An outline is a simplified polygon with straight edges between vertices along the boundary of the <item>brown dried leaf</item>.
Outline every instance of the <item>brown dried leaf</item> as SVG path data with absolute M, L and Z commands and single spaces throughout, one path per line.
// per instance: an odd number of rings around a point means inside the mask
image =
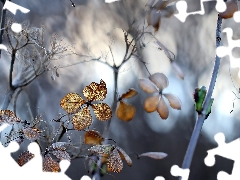
M 155 85 L 148 79 L 139 79 L 139 83 L 140 87 L 146 92 L 149 93 L 159 92 L 158 91 Z
M 238 5 L 237 0 L 230 0 L 226 2 L 227 9 L 223 12 L 218 14 L 220 15 L 219 16 L 224 19 L 232 18 L 235 12 L 238 11 Z
M 102 138 L 100 134 L 99 133 L 99 132 L 92 130 L 90 130 L 86 132 L 84 138 L 84 142 L 85 144 L 96 145 L 100 145 L 104 139 L 105 138 Z
M 158 105 L 157 110 L 159 114 L 162 119 L 167 119 L 169 114 L 168 108 L 162 96 L 161 98 Z
M 60 102 L 60 106 L 68 113 L 75 113 L 85 102 L 85 101 L 79 94 L 75 93 L 68 93 Z
M 125 99 L 123 98 L 127 99 L 135 96 L 139 93 L 133 88 L 130 88 L 126 93 L 122 94 L 123 95 L 119 98 L 121 99 Z
M 139 155 L 139 157 L 144 156 L 145 156 L 155 159 L 162 159 L 168 156 L 166 155 L 168 154 L 161 152 L 145 152 L 147 153 L 143 153 Z
M 78 130 L 82 130 L 88 127 L 92 124 L 92 117 L 90 111 L 91 110 L 87 107 L 85 107 L 82 109 L 77 113 L 75 113 L 72 119 L 72 124 L 73 122 L 74 129 Z
M 94 83 L 96 82 L 92 82 L 89 86 L 86 86 L 83 90 L 83 94 L 87 99 L 89 101 L 101 101 L 105 99 L 106 97 L 107 91 L 106 84 L 101 78 L 100 83 L 101 84 Z
M 128 166 L 132 166 L 132 161 L 130 157 L 128 155 L 123 149 L 117 146 L 116 148 L 118 151 L 121 158 L 121 159 L 125 159 L 128 165 Z
M 25 151 L 19 155 L 18 162 L 19 166 L 22 166 L 32 159 L 35 155 L 29 152 L 29 151 Z
M 181 103 L 180 99 L 176 96 L 172 94 L 168 93 L 169 94 L 163 94 L 168 100 L 170 104 L 171 107 L 175 109 L 181 110 Z
M 60 167 L 58 163 L 49 156 L 46 156 L 43 161 L 43 171 L 46 172 L 58 172 L 60 169 Z
M 92 104 L 92 107 L 95 115 L 98 120 L 103 121 L 110 119 L 112 116 L 112 112 L 110 107 L 105 103 L 100 103 L 98 104 Z
M 119 154 L 117 150 L 118 149 L 114 149 L 108 158 L 107 163 L 109 170 L 113 172 L 119 173 L 123 168 L 123 163 Z
M 12 124 L 21 122 L 21 121 L 16 115 L 13 111 L 9 110 L 0 110 L 0 123 L 5 123 Z
M 151 9 L 150 14 L 150 21 L 151 25 L 155 28 L 155 31 L 159 31 L 158 30 L 160 26 L 160 13 L 156 11 L 158 10 L 155 9 Z
M 168 80 L 166 76 L 162 73 L 156 73 L 152 75 L 148 78 L 159 88 L 160 91 L 167 87 L 168 85 Z
M 147 98 L 144 102 L 144 108 L 146 112 L 150 113 L 156 111 L 158 106 L 159 100 L 159 94 L 154 94 L 154 95 Z
M 128 121 L 127 122 L 131 120 L 132 120 L 132 119 L 134 116 L 136 111 L 134 107 L 135 106 L 133 106 L 122 101 L 121 101 L 119 102 L 118 103 L 116 113 L 117 117 L 120 119 L 124 121 Z

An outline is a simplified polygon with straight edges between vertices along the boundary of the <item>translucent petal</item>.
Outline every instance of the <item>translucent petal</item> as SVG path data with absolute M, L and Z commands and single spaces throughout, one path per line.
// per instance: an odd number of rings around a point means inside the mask
M 52 151 L 52 154 L 58 158 L 60 160 L 66 160 L 70 161 L 71 159 L 69 154 L 68 153 L 68 152 L 60 150 L 54 150 L 56 151 Z
M 122 148 L 118 147 L 115 148 L 118 150 L 118 151 L 121 158 L 126 160 L 126 161 L 128 165 L 128 166 L 132 166 L 132 161 L 130 157 L 128 155 Z
M 118 149 L 114 149 L 108 158 L 107 163 L 109 170 L 113 172 L 119 173 L 123 168 L 123 163 L 119 154 L 117 150 Z
M 168 80 L 166 76 L 162 73 L 156 73 L 152 75 L 148 78 L 159 88 L 160 91 L 167 87 L 168 85 Z
M 145 92 L 150 93 L 158 92 L 158 90 L 154 84 L 148 79 L 139 79 L 139 84 L 140 86 Z
M 101 155 L 106 154 L 110 154 L 113 150 L 115 147 L 115 146 L 110 144 L 107 144 L 103 145 L 97 145 L 93 146 L 87 150 L 90 151 L 92 153 L 100 154 Z
M 63 147 L 69 143 L 63 142 L 55 142 L 57 143 L 53 143 L 50 147 L 51 149 L 56 150 L 60 150 L 65 151 L 66 149 L 66 147 Z
M 156 111 L 158 106 L 159 100 L 159 94 L 155 94 L 155 95 L 148 97 L 144 102 L 144 108 L 146 112 L 150 113 Z
M 112 116 L 112 112 L 110 107 L 105 103 L 100 103 L 98 104 L 92 104 L 92 107 L 95 115 L 98 120 L 103 121 L 110 119 Z
M 75 113 L 85 102 L 85 101 L 79 94 L 75 93 L 68 93 L 60 102 L 60 106 L 68 113 Z
M 58 172 L 60 169 L 60 167 L 58 163 L 49 156 L 46 156 L 43 161 L 43 171 L 48 172 Z
M 158 105 L 157 110 L 159 114 L 162 119 L 167 119 L 169 114 L 168 108 L 162 96 L 161 98 Z
M 78 130 L 82 130 L 88 127 L 92 124 L 92 117 L 90 111 L 91 110 L 87 107 L 85 107 L 78 112 L 79 113 L 74 114 L 73 119 L 72 117 L 72 121 L 74 128 L 74 129 Z
M 84 143 L 87 144 L 96 145 L 100 145 L 104 139 L 103 139 L 99 133 L 99 132 L 92 130 L 90 130 L 86 132 L 84 138 Z
M 18 162 L 19 166 L 22 166 L 32 159 L 35 155 L 29 152 L 29 151 L 25 151 L 19 155 Z
M 147 153 L 143 153 L 139 155 L 139 157 L 144 156 L 145 156 L 155 159 L 162 159 L 168 156 L 166 155 L 168 154 L 161 152 L 145 152 Z
M 83 90 L 83 94 L 87 99 L 89 101 L 101 101 L 105 99 L 106 97 L 107 92 L 106 83 L 102 80 L 100 80 L 100 84 L 93 82 L 88 86 L 86 86 Z
M 127 91 L 129 92 L 127 92 L 123 94 L 122 93 L 121 99 L 128 98 L 130 98 L 136 96 L 138 93 L 135 89 L 131 88 Z
M 167 94 L 163 94 L 168 100 L 170 104 L 171 107 L 175 109 L 181 110 L 181 103 L 180 99 L 176 96 L 172 94 L 168 93 Z
M 0 110 L 0 123 L 7 123 L 11 124 L 21 122 L 21 121 L 16 115 L 13 111 L 9 110 Z
M 132 120 L 132 119 L 134 116 L 136 111 L 134 107 L 135 106 L 133 106 L 122 101 L 121 101 L 119 102 L 118 103 L 116 113 L 117 117 L 120 119 L 124 121 L 128 121 L 127 122 L 131 120 Z

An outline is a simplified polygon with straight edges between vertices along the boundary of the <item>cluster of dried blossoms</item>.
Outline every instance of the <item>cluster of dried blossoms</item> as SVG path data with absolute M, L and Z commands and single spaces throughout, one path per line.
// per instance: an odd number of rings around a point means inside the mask
M 99 84 L 94 82 L 87 86 L 83 90 L 83 94 L 87 100 L 84 100 L 78 93 L 68 93 L 60 102 L 60 106 L 66 111 L 68 115 L 72 116 L 72 123 L 75 130 L 83 130 L 89 127 L 92 123 L 92 116 L 90 112 L 90 106 L 92 107 L 95 115 L 98 120 L 103 121 L 110 119 L 112 116 L 111 108 L 105 103 L 92 103 L 98 101 L 103 101 L 106 97 L 107 92 L 106 83 L 101 79 Z M 114 144 L 102 144 L 104 139 L 99 132 L 92 130 L 85 130 L 86 132 L 84 138 L 84 144 L 92 146 L 87 150 L 91 153 L 87 157 L 96 155 L 101 158 L 102 165 L 101 167 L 104 172 L 114 172 L 119 173 L 123 168 L 123 164 L 122 160 L 125 160 L 130 167 L 132 164 L 132 160 L 123 149 Z M 148 112 L 158 111 L 162 119 L 166 119 L 168 116 L 168 109 L 163 97 L 164 96 L 169 100 L 170 106 L 176 109 L 181 109 L 181 103 L 179 99 L 173 95 L 168 93 L 168 94 L 162 92 L 168 85 L 168 79 L 163 73 L 155 73 L 148 78 L 150 79 L 140 79 L 139 84 L 142 89 L 148 93 L 154 94 L 145 100 L 144 105 L 144 109 Z M 42 152 L 43 158 L 43 171 L 58 172 L 60 168 L 58 162 L 62 160 L 66 160 L 70 161 L 71 159 L 66 147 L 70 145 L 70 143 L 62 142 L 53 142 Z M 25 139 L 32 141 L 38 140 L 41 136 L 42 132 L 37 128 L 26 121 L 22 121 L 10 110 L 0 110 L 0 123 L 17 124 L 21 125 L 18 133 L 20 137 L 18 141 L 20 144 Z M 134 117 L 136 110 L 133 106 L 125 102 L 125 100 L 135 96 L 139 93 L 131 87 L 129 91 L 121 95 L 118 99 L 118 103 L 116 111 L 116 116 L 123 121 L 129 121 Z M 19 157 L 18 162 L 21 167 L 35 156 L 28 151 L 24 151 Z M 161 153 L 152 152 L 141 155 L 144 156 L 154 157 L 156 159 L 160 159 L 166 156 L 165 154 Z M 91 160 L 91 163 L 96 167 L 98 162 Z M 9 141 L 16 140 L 11 137 Z

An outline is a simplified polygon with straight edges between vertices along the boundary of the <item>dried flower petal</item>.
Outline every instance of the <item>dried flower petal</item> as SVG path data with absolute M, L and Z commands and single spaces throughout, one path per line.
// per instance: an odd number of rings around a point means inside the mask
M 101 155 L 105 154 L 109 155 L 113 150 L 114 148 L 115 150 L 115 146 L 114 145 L 106 144 L 104 145 L 97 145 L 93 146 L 87 150 L 90 151 L 92 153 L 100 154 Z
M 153 8 L 158 9 L 156 10 L 161 10 L 166 8 L 166 7 L 169 2 L 164 0 L 159 0 L 154 4 Z
M 150 113 L 156 111 L 158 106 L 159 100 L 159 94 L 154 94 L 154 95 L 147 98 L 144 102 L 144 108 L 146 112 Z
M 62 160 L 66 160 L 70 161 L 71 159 L 69 154 L 68 153 L 68 152 L 60 150 L 54 150 L 56 151 L 52 151 L 52 154 L 56 156 L 58 159 Z
M 29 151 L 25 151 L 19 155 L 18 162 L 19 166 L 22 166 L 32 159 L 35 155 L 29 152 Z
M 66 147 L 63 147 L 69 143 L 63 142 L 55 142 L 57 143 L 53 143 L 50 147 L 51 148 L 54 150 L 62 150 L 62 151 L 66 150 Z
M 117 117 L 120 119 L 124 121 L 128 121 L 127 122 L 131 120 L 132 120 L 132 119 L 134 116 L 136 111 L 134 107 L 135 106 L 133 106 L 122 101 L 121 101 L 119 102 L 118 103 L 116 113 Z
M 112 116 L 112 112 L 110 107 L 105 103 L 100 103 L 98 104 L 92 104 L 92 107 L 95 115 L 98 120 L 103 121 L 110 119 Z
M 168 93 L 167 94 L 163 94 L 168 100 L 170 104 L 171 107 L 175 109 L 181 110 L 181 100 L 180 102 L 179 98 L 172 94 Z
M 91 110 L 87 107 L 85 107 L 82 109 L 77 113 L 75 113 L 72 119 L 72 124 L 73 122 L 74 129 L 78 130 L 82 130 L 88 127 L 92 124 L 92 117 L 90 111 Z
M 110 171 L 118 173 L 123 169 L 123 163 L 119 154 L 117 150 L 118 149 L 114 149 L 108 158 L 107 164 L 110 170 Z
M 103 139 L 99 133 L 99 132 L 91 130 L 90 130 L 86 132 L 84 138 L 84 143 L 87 144 L 96 145 L 100 145 L 104 139 Z
M 156 73 L 152 75 L 148 78 L 159 88 L 160 91 L 167 87 L 168 85 L 168 80 L 166 76 L 162 73 Z
M 123 94 L 122 95 L 120 99 L 124 99 L 125 97 L 125 99 L 133 97 L 137 95 L 138 93 L 135 89 L 131 88 L 128 90 L 129 91 Z
M 98 84 L 94 82 L 93 82 L 88 86 L 86 86 L 83 90 L 83 94 L 87 99 L 89 101 L 101 101 L 105 99 L 106 97 L 107 92 L 106 83 L 102 80 L 100 80 L 100 84 Z
M 43 161 L 43 171 L 48 172 L 58 172 L 60 169 L 60 167 L 58 163 L 49 156 L 46 156 Z
M 79 94 L 75 93 L 68 93 L 60 102 L 60 106 L 68 113 L 75 113 L 85 102 L 85 101 Z
M 123 149 L 117 146 L 116 148 L 118 151 L 120 155 L 121 159 L 125 159 L 128 165 L 128 166 L 132 166 L 132 161 L 130 157 L 128 155 Z
M 40 137 L 41 131 L 39 129 L 30 127 L 25 127 L 24 129 L 23 127 L 23 132 L 26 138 L 30 140 L 30 141 L 34 141 Z
M 146 92 L 149 93 L 159 92 L 158 91 L 155 85 L 148 79 L 139 79 L 139 83 L 140 87 Z
M 161 98 L 158 105 L 157 110 L 159 114 L 162 119 L 167 119 L 169 114 L 168 108 L 162 96 Z
M 155 159 L 162 159 L 168 156 L 166 155 L 168 154 L 161 152 L 145 152 L 147 153 L 143 153 L 139 155 L 139 157 L 144 156 L 145 156 Z
M 0 123 L 7 123 L 11 124 L 21 122 L 21 121 L 16 115 L 13 111 L 9 110 L 0 110 Z

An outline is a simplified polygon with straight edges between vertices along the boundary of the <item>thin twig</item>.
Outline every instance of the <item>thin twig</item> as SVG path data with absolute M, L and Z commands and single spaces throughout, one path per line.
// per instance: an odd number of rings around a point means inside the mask
M 219 68 L 220 64 L 220 59 L 216 54 L 215 61 L 215 62 L 211 79 L 206 98 L 203 104 L 203 109 L 201 114 L 199 115 L 193 131 L 192 136 L 190 140 L 182 166 L 183 169 L 189 169 L 191 164 L 192 159 L 195 149 L 197 143 L 203 124 L 206 117 L 206 111 L 209 105 L 212 95 L 213 91 L 216 81 Z M 219 16 L 218 16 L 216 32 L 216 48 L 220 46 L 221 42 L 221 30 L 222 18 Z M 180 176 L 179 180 L 183 179 Z

